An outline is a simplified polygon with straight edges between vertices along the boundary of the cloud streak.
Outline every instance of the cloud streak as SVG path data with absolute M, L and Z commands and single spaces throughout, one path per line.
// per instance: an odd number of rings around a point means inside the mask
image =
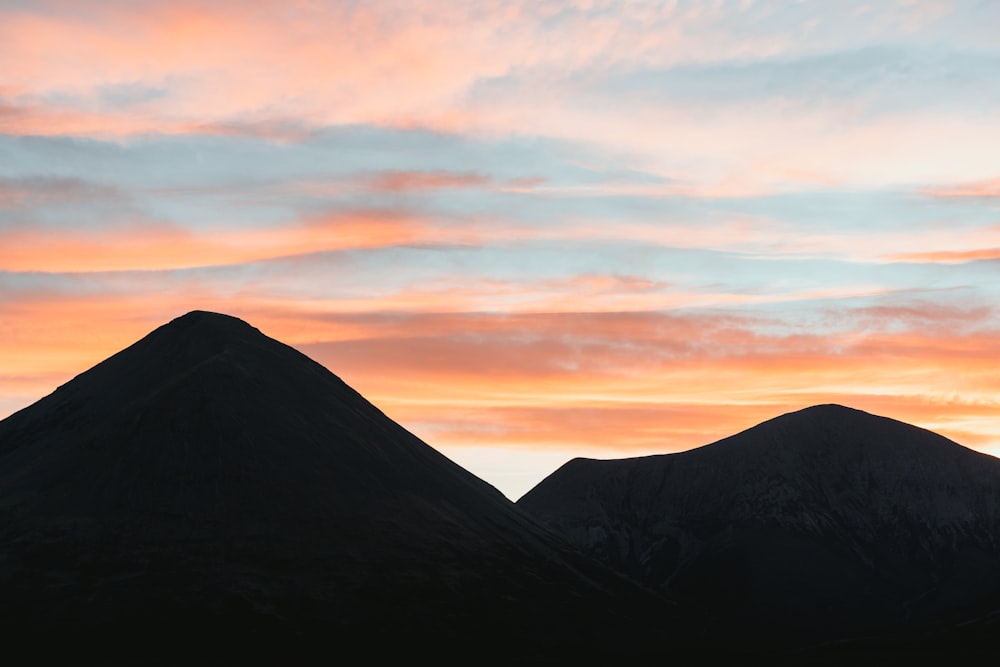
M 957 185 L 950 186 L 931 188 L 924 190 L 925 194 L 933 197 L 946 198 L 957 198 L 990 199 L 1000 197 L 1000 178 Z

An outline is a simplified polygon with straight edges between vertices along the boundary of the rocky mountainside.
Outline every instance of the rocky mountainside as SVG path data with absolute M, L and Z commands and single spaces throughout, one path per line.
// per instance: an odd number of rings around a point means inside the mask
M 190 664 L 204 658 L 247 662 L 316 655 L 327 662 L 352 647 L 372 657 L 404 650 L 410 655 L 468 655 L 468 651 L 526 659 L 550 655 L 639 655 L 677 620 L 671 607 L 626 579 L 578 555 L 492 488 L 407 432 L 323 367 L 236 318 L 194 311 L 171 322 L 0 423 L 0 622 L 6 647 L 20 643 L 37 651 L 148 664 L 162 658 Z
M 787 414 L 710 445 L 682 453 L 610 461 L 572 459 L 517 502 L 519 506 L 587 552 L 638 581 L 709 613 L 715 620 L 714 636 L 758 645 L 817 646 L 836 641 L 909 641 L 935 633 L 953 633 L 962 623 L 978 623 L 995 608 L 1000 584 L 1000 460 L 972 451 L 934 433 L 893 420 L 836 405 L 822 405 Z

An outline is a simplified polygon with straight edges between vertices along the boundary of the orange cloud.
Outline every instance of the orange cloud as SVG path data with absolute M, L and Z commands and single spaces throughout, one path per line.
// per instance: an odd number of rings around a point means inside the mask
M 987 180 L 951 186 L 923 189 L 923 193 L 931 197 L 948 198 L 995 198 L 1000 197 L 1000 178 Z
M 483 187 L 491 184 L 491 179 L 482 175 L 473 173 L 404 171 L 386 171 L 366 179 L 366 184 L 374 190 L 390 192 L 399 192 L 453 188 Z
M 779 414 L 786 406 L 779 403 L 762 405 L 720 404 L 704 405 L 622 405 L 596 402 L 553 406 L 502 406 L 470 408 L 464 407 L 444 408 L 437 419 L 427 420 L 426 412 L 401 408 L 398 416 L 408 422 L 429 441 L 446 446 L 506 446 L 513 449 L 543 447 L 566 451 L 570 455 L 584 455 L 599 450 L 627 455 L 678 451 L 705 444 Z
M 927 318 L 952 318 L 958 326 L 921 326 L 921 309 L 876 309 L 863 315 L 869 324 L 859 331 L 784 335 L 762 333 L 775 322 L 723 314 L 634 313 L 427 313 L 389 310 L 376 303 L 370 311 L 330 312 L 317 302 L 291 302 L 261 295 L 236 297 L 167 289 L 132 295 L 108 293 L 100 297 L 29 293 L 0 305 L 4 328 L 0 329 L 0 404 L 10 410 L 35 399 L 171 318 L 194 307 L 229 312 L 245 318 L 267 334 L 290 343 L 327 366 L 393 417 L 433 444 L 450 447 L 491 446 L 556 449 L 571 454 L 629 455 L 682 450 L 710 442 L 784 412 L 817 403 L 838 402 L 931 428 L 968 445 L 986 449 L 1000 442 L 1000 426 L 996 419 L 1000 381 L 989 362 L 1000 339 L 1000 331 L 988 328 L 988 313 L 927 310 Z
M 479 73 L 501 73 L 507 64 L 501 60 L 491 67 L 483 60 L 495 52 L 480 38 L 490 33 L 488 16 L 475 23 L 454 7 L 423 7 L 422 17 L 372 5 L 252 3 L 252 8 L 227 3 L 163 2 L 139 6 L 95 5 L 85 10 L 57 3 L 34 11 L 5 10 L 0 25 L 0 54 L 11 66 L 5 69 L 9 90 L 18 90 L 26 100 L 51 91 L 71 91 L 84 97 L 82 106 L 95 106 L 96 101 L 85 97 L 105 85 L 124 82 L 172 83 L 167 98 L 132 107 L 114 122 L 101 114 L 61 117 L 52 109 L 49 116 L 65 133 L 88 133 L 158 131 L 157 123 L 165 127 L 202 126 L 213 132 L 232 129 L 232 119 L 251 117 L 263 108 L 299 118 L 312 118 L 319 124 L 389 121 L 447 99 Z M 45 128 L 43 123 L 5 125 L 5 132 Z M 466 22 L 468 30 L 454 30 L 455 20 Z M 40 118 L 40 109 L 29 116 Z
M 692 232 L 685 238 L 684 230 L 658 230 L 652 226 L 538 225 L 491 219 L 440 219 L 399 209 L 360 209 L 334 211 L 264 228 L 225 226 L 198 230 L 164 222 L 143 220 L 96 229 L 55 229 L 23 226 L 0 232 L 0 269 L 13 271 L 78 272 L 129 270 L 160 270 L 243 263 L 329 251 L 376 248 L 407 245 L 458 245 L 475 246 L 537 240 L 580 240 L 592 242 L 604 239 L 644 241 L 693 247 L 725 236 L 731 229 L 725 225 L 711 233 Z M 596 310 L 642 310 L 780 300 L 790 295 L 706 294 L 671 292 L 668 285 L 633 276 L 592 274 L 532 283 L 532 291 L 520 291 L 521 307 L 538 311 L 565 310 L 567 295 L 590 298 L 589 307 Z M 17 206 L 65 197 L 105 198 L 116 193 L 85 184 L 44 179 L 30 184 L 0 184 L 0 205 Z M 476 175 L 401 172 L 375 178 L 376 186 L 401 192 L 408 188 L 467 187 L 487 180 Z M 443 293 L 440 285 L 429 283 L 405 295 L 426 307 Z M 860 286 L 834 287 L 826 296 L 869 293 L 879 288 Z M 291 186 L 295 191 L 320 196 L 328 186 L 320 183 L 304 183 Z M 510 283 L 489 284 L 481 279 L 476 286 L 487 293 L 512 292 Z M 470 280 L 462 290 L 471 298 Z M 449 290 L 452 302 L 458 294 Z
M 444 412 L 496 408 L 551 407 L 569 411 L 636 408 L 700 410 L 699 406 L 723 405 L 735 412 L 758 416 L 777 407 L 795 407 L 805 400 L 825 402 L 834 396 L 849 404 L 871 403 L 871 396 L 910 396 L 911 414 L 933 415 L 925 405 L 941 403 L 947 396 L 989 397 L 1000 384 L 982 365 L 1000 334 L 892 333 L 768 337 L 755 332 L 753 322 L 700 317 L 676 318 L 652 314 L 540 315 L 513 317 L 467 316 L 427 320 L 402 318 L 376 325 L 370 336 L 323 344 L 305 344 L 306 350 L 416 420 L 434 404 Z M 643 440 L 627 425 L 619 423 L 618 447 Z M 576 428 L 556 409 L 551 428 Z M 714 430 L 710 419 L 692 432 L 699 437 Z M 591 441 L 583 429 L 563 442 Z M 527 425 L 523 430 L 536 432 L 525 440 L 534 442 L 543 435 Z M 970 409 L 994 409 L 977 401 L 969 401 Z M 508 419 L 500 431 L 522 429 Z
M 214 265 L 235 264 L 327 251 L 382 247 L 396 245 L 439 242 L 444 238 L 452 238 L 445 226 L 400 212 L 390 211 L 358 210 L 330 214 L 285 226 L 259 229 L 232 228 L 198 232 L 172 225 L 152 222 L 138 223 L 124 228 L 120 226 L 103 230 L 61 230 L 17 229 L 0 233 L 0 269 L 10 271 L 79 272 L 133 270 L 162 270 Z
M 1000 248 L 986 248 L 982 249 L 947 251 L 948 250 L 922 252 L 893 255 L 892 258 L 898 261 L 929 263 L 961 263 L 973 261 L 1000 259 Z
M 0 104 L 0 134 L 14 135 L 51 136 L 69 135 L 74 136 L 116 136 L 142 133 L 180 131 L 172 124 L 161 123 L 157 120 L 129 114 L 84 111 L 72 109 L 62 109 L 50 108 L 38 105 L 10 104 Z

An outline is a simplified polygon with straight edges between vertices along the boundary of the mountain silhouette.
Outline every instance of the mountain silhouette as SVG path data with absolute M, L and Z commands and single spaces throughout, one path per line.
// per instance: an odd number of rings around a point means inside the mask
M 820 405 L 778 417 L 718 442 L 683 453 L 604 461 L 574 458 L 518 500 L 518 505 L 591 555 L 648 586 L 705 611 L 714 619 L 714 636 L 762 649 L 803 650 L 836 642 L 875 645 L 882 642 L 888 652 L 932 639 L 961 644 L 957 629 L 982 623 L 1000 604 L 1000 460 L 970 450 L 930 431 L 842 406 Z M 985 631 L 970 640 L 993 642 Z
M 448 656 L 470 651 L 529 659 L 537 656 L 642 652 L 643 638 L 660 640 L 675 612 L 662 599 L 575 552 L 494 489 L 399 426 L 321 365 L 238 319 L 197 310 L 177 318 L 0 423 L 0 617 L 6 643 L 108 660 L 196 662 L 207 655 L 242 662 L 323 651 L 333 660 L 350 646 L 371 657 L 400 651 Z

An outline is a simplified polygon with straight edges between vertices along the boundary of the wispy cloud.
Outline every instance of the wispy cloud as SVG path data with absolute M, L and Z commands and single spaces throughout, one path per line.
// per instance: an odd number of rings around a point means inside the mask
M 925 194 L 933 197 L 948 198 L 972 198 L 977 199 L 981 198 L 988 199 L 1000 197 L 1000 178 L 955 185 L 930 188 L 924 190 Z
M 936 263 L 961 263 L 975 261 L 1000 259 L 1000 247 L 969 250 L 956 250 L 932 251 L 894 255 L 893 258 L 902 261 Z
M 227 4 L 151 3 L 139 6 L 103 5 L 85 12 L 47 4 L 6 12 L 0 37 L 5 62 L 18 64 L 9 71 L 6 133 L 112 134 L 202 132 L 303 141 L 319 126 L 364 123 L 465 132 L 535 133 L 627 149 L 668 177 L 682 172 L 703 192 L 758 192 L 798 184 L 856 183 L 858 176 L 916 180 L 914 153 L 934 152 L 933 175 L 973 175 L 976 171 L 964 158 L 977 139 L 962 129 L 971 103 L 995 107 L 994 54 L 981 28 L 994 16 L 991 8 L 954 6 L 938 20 L 966 33 L 963 49 L 942 50 L 920 7 L 894 4 L 828 13 L 808 4 L 748 5 L 677 3 L 661 7 L 620 7 L 614 12 L 567 3 L 544 9 L 527 2 L 457 8 L 450 3 L 422 2 L 403 13 L 384 3 L 294 5 L 260 2 L 248 13 Z M 743 132 L 747 115 L 753 115 L 756 133 Z M 889 114 L 880 120 L 867 118 L 866 108 Z M 892 48 L 883 44 L 887 34 L 895 36 Z M 942 92 L 928 96 L 928 84 Z
M 441 226 L 400 212 L 359 210 L 339 212 L 279 227 L 252 229 L 241 228 L 194 231 L 176 225 L 145 222 L 125 228 L 111 228 L 103 233 L 90 230 L 15 230 L 0 234 L 0 268 L 10 271 L 74 272 L 177 269 L 206 266 L 250 263 L 274 258 L 323 252 L 424 243 L 442 240 L 445 232 Z
M 474 173 L 390 171 L 389 171 L 373 175 L 366 179 L 366 186 L 378 191 L 397 192 L 476 187 L 480 187 L 490 184 L 490 179 L 482 175 Z

